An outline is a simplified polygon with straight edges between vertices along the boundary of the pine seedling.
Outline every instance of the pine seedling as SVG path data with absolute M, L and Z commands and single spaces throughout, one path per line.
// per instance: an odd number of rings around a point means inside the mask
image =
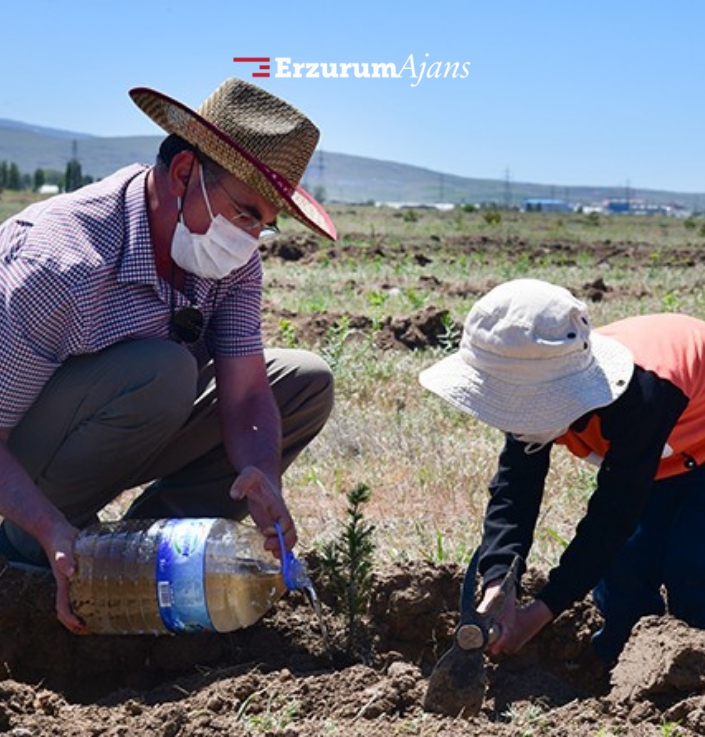
M 359 484 L 347 493 L 348 509 L 348 520 L 340 535 L 325 545 L 322 552 L 321 565 L 322 574 L 329 580 L 331 590 L 338 605 L 339 612 L 345 615 L 347 620 L 347 653 L 351 653 L 361 627 L 361 618 L 366 612 L 370 597 L 372 585 L 373 558 L 375 546 L 373 536 L 375 527 L 364 520 L 362 507 L 370 498 L 371 490 L 364 484 Z

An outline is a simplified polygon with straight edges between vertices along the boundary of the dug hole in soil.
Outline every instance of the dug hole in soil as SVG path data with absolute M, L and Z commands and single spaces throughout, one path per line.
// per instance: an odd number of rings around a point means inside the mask
M 287 595 L 257 625 L 233 633 L 166 636 L 74 636 L 63 628 L 54 616 L 54 584 L 51 575 L 23 572 L 0 564 L 0 655 L 5 677 L 0 683 L 0 732 L 20 737 L 52 735 L 158 735 L 163 737 L 258 734 L 293 736 L 334 734 L 382 737 L 395 734 L 481 735 L 705 735 L 705 634 L 668 617 L 644 619 L 638 624 L 617 666 L 609 673 L 593 658 L 589 635 L 600 625 L 599 616 L 587 599 L 561 616 L 518 655 L 486 664 L 488 687 L 481 713 L 468 718 L 452 718 L 425 713 L 422 706 L 430 672 L 438 657 L 450 647 L 464 570 L 459 566 L 421 562 L 398 564 L 377 572 L 370 608 L 353 657 L 347 654 L 345 623 L 333 615 L 325 588 L 320 591 L 331 648 L 324 647 L 320 624 L 304 597 L 296 592 Z M 541 584 L 540 576 L 531 570 L 523 582 L 529 592 Z

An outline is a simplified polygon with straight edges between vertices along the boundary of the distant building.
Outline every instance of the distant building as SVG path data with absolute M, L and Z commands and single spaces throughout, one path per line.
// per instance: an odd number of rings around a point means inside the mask
M 687 217 L 691 212 L 681 205 L 675 203 L 670 205 L 662 204 L 650 203 L 640 199 L 621 200 L 607 200 L 604 204 L 603 208 L 606 213 L 615 214 L 647 215 L 680 217 Z
M 374 203 L 376 207 L 387 207 L 393 209 L 435 209 L 441 211 L 452 211 L 456 206 L 454 203 L 434 203 L 412 202 L 398 202 L 392 201 L 384 202 L 378 201 Z
M 650 215 L 671 216 L 675 214 L 672 207 L 665 205 L 661 205 L 638 202 L 632 205 L 630 209 L 630 214 L 641 215 Z
M 38 190 L 38 194 L 43 195 L 55 195 L 59 193 L 60 189 L 58 185 L 54 184 L 42 184 Z
M 623 214 L 632 212 L 632 203 L 630 200 L 608 200 L 604 203 L 603 208 L 604 212 L 611 214 Z
M 527 212 L 539 212 L 568 213 L 573 212 L 574 208 L 564 200 L 551 198 L 529 198 L 524 201 L 523 209 Z

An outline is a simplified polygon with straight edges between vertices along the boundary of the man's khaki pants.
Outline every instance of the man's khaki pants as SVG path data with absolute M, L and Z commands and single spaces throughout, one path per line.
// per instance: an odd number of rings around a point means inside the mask
M 194 357 L 180 344 L 159 340 L 121 342 L 98 353 L 70 358 L 54 375 L 10 437 L 9 446 L 42 492 L 79 528 L 97 520 L 97 512 L 126 489 L 149 483 L 125 515 L 137 518 L 199 517 L 207 516 L 241 518 L 246 515 L 246 502 L 234 502 L 227 493 L 236 476 L 222 445 L 212 363 L 199 373 Z M 275 349 L 265 352 L 268 376 L 282 419 L 282 472 L 321 430 L 333 406 L 333 378 L 325 361 L 306 351 Z M 9 541 L 26 560 L 41 562 L 45 558 L 37 542 L 8 520 L 3 524 Z

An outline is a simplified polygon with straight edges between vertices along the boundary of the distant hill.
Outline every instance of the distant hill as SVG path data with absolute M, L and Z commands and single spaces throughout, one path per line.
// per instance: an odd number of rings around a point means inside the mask
M 92 138 L 91 134 L 79 133 L 58 129 L 35 125 L 22 122 L 5 119 L 0 118 L 0 131 L 5 128 L 24 130 L 59 138 L 78 139 Z
M 89 136 L 39 127 L 0 120 L 0 160 L 15 162 L 23 173 L 32 173 L 38 168 L 64 171 L 68 161 L 72 156 L 73 142 L 76 142 L 78 156 L 84 173 L 98 179 L 127 164 L 137 162 L 152 163 L 161 138 L 157 136 L 117 137 L 105 137 Z
M 344 202 L 465 203 L 492 202 L 519 205 L 527 198 L 562 198 L 573 204 L 588 204 L 610 199 L 622 199 L 625 195 L 624 188 L 591 186 L 557 186 L 456 176 L 405 164 L 329 152 L 317 151 L 304 177 L 303 186 L 312 191 L 322 188 L 327 200 Z M 0 161 L 15 162 L 23 173 L 32 173 L 38 168 L 64 171 L 75 143 L 84 174 L 99 179 L 125 165 L 135 162 L 152 163 L 162 136 L 102 137 L 0 119 Z M 630 189 L 629 196 L 656 204 L 678 204 L 690 209 L 705 207 L 705 195 L 667 191 Z

